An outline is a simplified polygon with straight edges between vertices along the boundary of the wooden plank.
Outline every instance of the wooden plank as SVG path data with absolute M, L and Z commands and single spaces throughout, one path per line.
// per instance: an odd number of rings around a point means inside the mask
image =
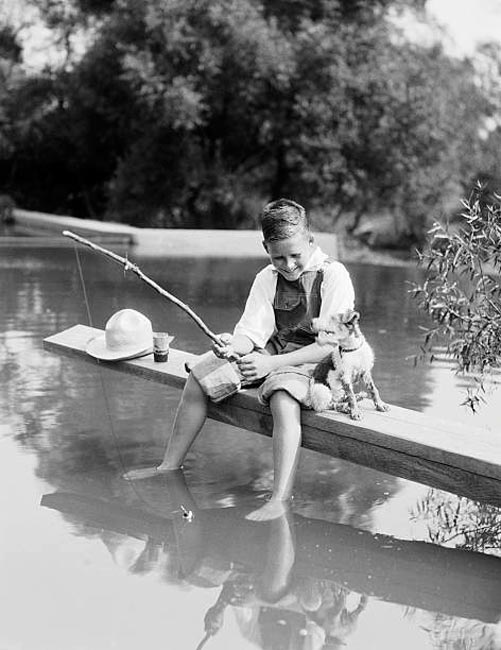
M 66 330 L 44 339 L 43 344 L 44 349 L 80 359 L 89 363 L 140 377 L 146 379 L 178 388 L 183 388 L 187 375 L 184 365 L 187 361 L 196 359 L 196 355 L 171 349 L 168 362 L 159 364 L 154 362 L 152 354 L 142 358 L 125 361 L 113 362 L 99 361 L 86 354 L 85 350 L 88 342 L 98 335 L 103 334 L 102 330 L 82 325 L 76 325 Z
M 340 583 L 353 590 L 385 601 L 445 614 L 496 623 L 501 613 L 501 559 L 480 553 L 438 546 L 427 542 L 404 540 L 353 528 L 349 526 L 294 514 L 292 519 L 295 551 L 294 575 Z M 270 522 L 253 522 L 245 519 L 246 510 L 239 508 L 196 509 L 190 494 L 183 497 L 171 493 L 163 481 L 159 487 L 163 497 L 158 502 L 189 503 L 195 517 L 188 527 L 191 538 L 200 540 L 195 549 L 189 544 L 184 548 L 182 536 L 187 524 L 179 515 L 156 514 L 148 508 L 133 507 L 118 500 L 108 501 L 83 494 L 56 492 L 42 496 L 41 505 L 66 514 L 96 528 L 115 531 L 140 539 L 146 538 L 164 545 L 178 559 L 182 553 L 196 555 L 197 568 L 207 566 L 225 566 L 230 562 L 241 564 L 251 571 L 262 572 L 263 550 L 269 548 Z M 198 535 L 193 536 L 194 527 Z
M 319 414 L 305 410 L 302 415 L 303 447 L 376 469 L 397 476 L 501 506 L 501 436 L 499 431 L 472 427 L 462 423 L 432 418 L 421 413 L 395 406 L 385 413 L 375 411 L 371 402 L 365 400 L 362 404 L 363 417 L 362 421 L 353 421 L 347 415 L 329 412 Z M 195 355 L 172 349 L 168 363 L 156 364 L 151 356 L 122 362 L 99 362 L 85 353 L 86 342 L 103 331 L 81 325 L 77 325 L 44 340 L 44 349 L 78 358 L 108 368 L 179 388 L 183 386 L 187 375 L 184 368 L 186 361 L 195 359 Z M 210 405 L 209 416 L 219 421 L 266 435 L 271 435 L 272 423 L 269 409 L 258 403 L 255 389 L 245 389 L 223 403 Z

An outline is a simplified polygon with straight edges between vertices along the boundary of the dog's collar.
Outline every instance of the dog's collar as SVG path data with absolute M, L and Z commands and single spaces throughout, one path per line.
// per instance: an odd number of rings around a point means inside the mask
M 364 342 L 364 338 L 362 337 L 358 345 L 354 347 L 349 348 L 345 348 L 340 345 L 339 348 L 341 354 L 346 353 L 353 352 L 359 350 L 362 346 Z

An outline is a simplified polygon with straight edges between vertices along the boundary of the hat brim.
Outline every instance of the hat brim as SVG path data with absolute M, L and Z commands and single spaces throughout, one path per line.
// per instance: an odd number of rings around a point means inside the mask
M 107 348 L 104 335 L 100 335 L 89 341 L 86 347 L 86 353 L 97 359 L 109 361 L 115 361 L 131 359 L 148 355 L 152 353 L 152 345 L 145 347 L 144 345 L 134 346 L 123 348 L 119 351 L 114 351 Z

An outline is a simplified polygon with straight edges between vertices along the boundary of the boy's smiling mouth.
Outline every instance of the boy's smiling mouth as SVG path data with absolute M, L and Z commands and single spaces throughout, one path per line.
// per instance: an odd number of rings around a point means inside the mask
M 294 268 L 296 269 L 290 270 L 279 270 L 279 271 L 285 279 L 289 280 L 293 280 L 298 279 L 302 272 L 302 269 L 298 267 Z

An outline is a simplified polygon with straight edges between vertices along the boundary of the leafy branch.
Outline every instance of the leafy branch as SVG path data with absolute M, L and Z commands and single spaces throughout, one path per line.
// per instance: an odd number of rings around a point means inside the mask
M 430 542 L 442 545 L 448 545 L 479 552 L 493 552 L 498 556 L 501 542 L 501 515 L 499 509 L 490 505 L 430 489 L 426 496 L 418 502 L 411 513 L 411 520 L 425 522 Z
M 463 209 L 459 223 L 451 225 L 434 224 L 428 234 L 425 251 L 418 253 L 420 264 L 425 267 L 425 278 L 422 284 L 414 284 L 411 290 L 419 305 L 431 318 L 431 325 L 424 328 L 424 340 L 420 354 L 415 357 L 416 362 L 428 358 L 432 361 L 441 353 L 452 359 L 458 373 L 469 374 L 470 385 L 465 403 L 475 412 L 483 398 L 485 378 L 501 366 L 501 287 L 499 281 L 501 270 L 501 195 L 491 194 L 478 182 L 469 199 L 462 201 Z

